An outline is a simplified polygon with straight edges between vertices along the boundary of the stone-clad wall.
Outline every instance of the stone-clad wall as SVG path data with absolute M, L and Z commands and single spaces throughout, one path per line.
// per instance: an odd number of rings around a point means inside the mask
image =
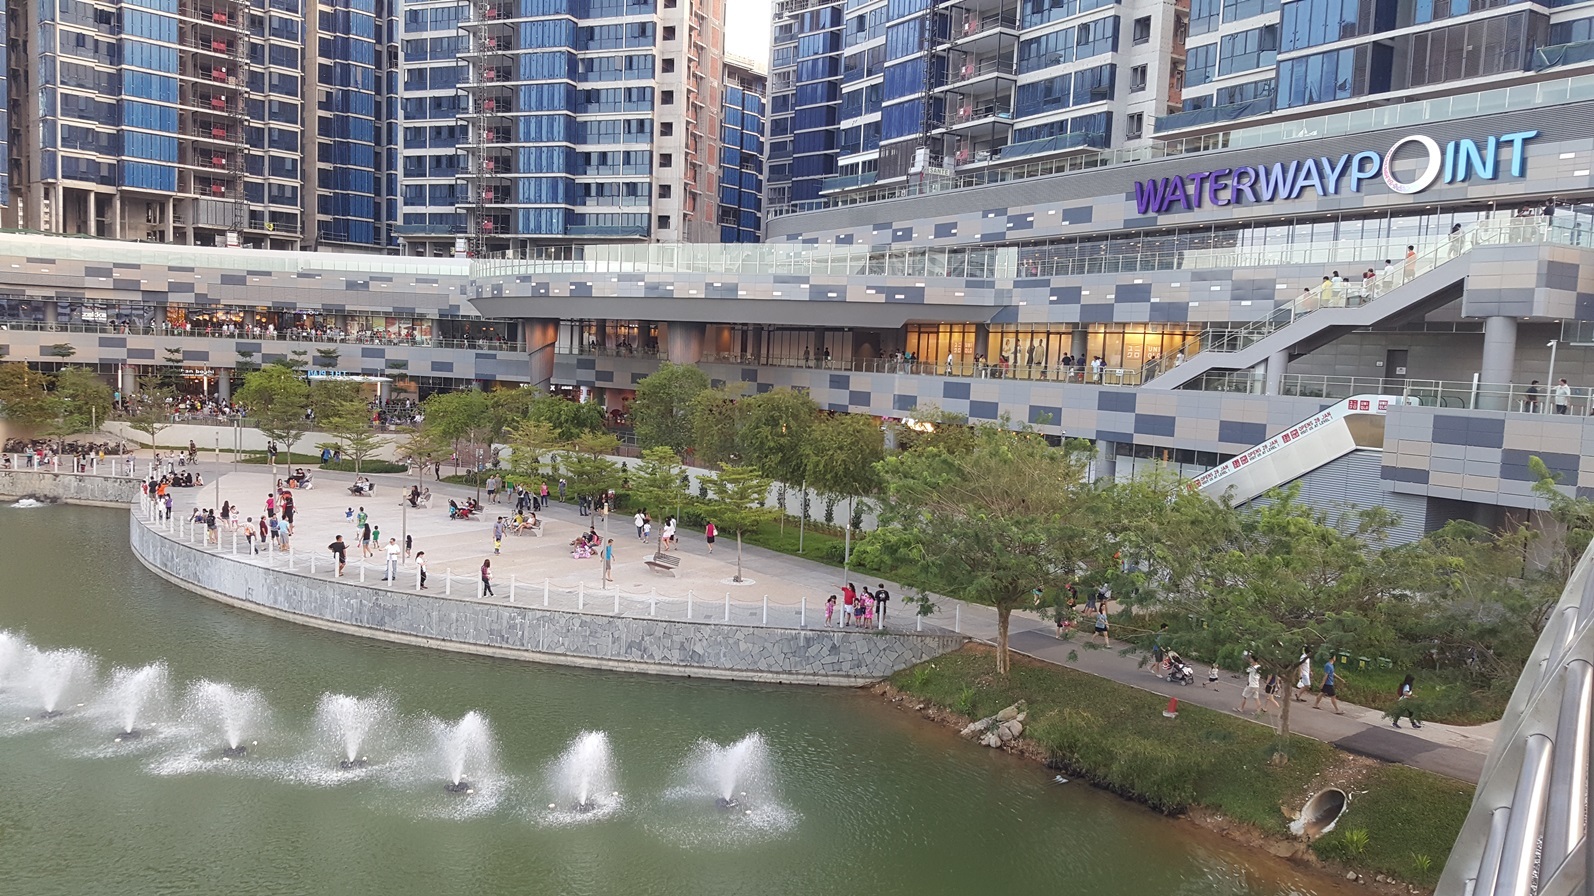
M 127 507 L 139 496 L 140 481 L 132 478 L 18 470 L 0 470 L 0 500 L 16 500 L 24 498 L 99 506 Z
M 568 665 L 681 676 L 850 686 L 866 683 L 960 647 L 963 637 L 848 631 L 774 628 L 629 618 L 548 610 L 434 595 L 407 594 L 350 583 L 334 582 L 238 561 L 167 537 L 131 515 L 130 540 L 135 555 L 153 571 L 180 586 L 242 608 L 309 625 L 372 638 L 479 654 Z

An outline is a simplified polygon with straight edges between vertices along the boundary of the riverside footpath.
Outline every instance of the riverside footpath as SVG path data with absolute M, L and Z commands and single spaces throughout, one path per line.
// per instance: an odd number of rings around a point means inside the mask
M 425 480 L 434 495 L 430 509 L 405 511 L 399 498 L 414 476 L 372 475 L 378 492 L 362 501 L 383 539 L 411 534 L 417 550 L 425 550 L 431 577 L 452 569 L 456 588 L 475 588 L 480 561 L 493 559 L 495 591 L 512 586 L 520 603 L 539 604 L 546 584 L 551 607 L 557 598 L 631 607 L 629 613 L 759 624 L 767 611 L 769 625 L 823 626 L 823 601 L 844 583 L 842 569 L 752 546 L 743 547 L 744 578 L 752 584 L 732 585 L 736 540 L 722 535 L 710 556 L 700 532 L 682 529 L 676 554 L 683 558 L 674 578 L 651 571 L 640 562 L 653 548 L 637 540 L 628 515 L 616 514 L 608 523 L 616 545 L 615 587 L 604 590 L 599 561 L 570 559 L 567 542 L 599 520 L 580 516 L 573 505 L 555 503 L 544 515 L 544 535 L 505 536 L 503 554 L 492 555 L 491 523 L 505 505 L 486 505 L 483 522 L 447 520 L 447 500 L 475 496 L 476 488 Z M 1470 783 L 1478 781 L 1497 725 L 1452 726 L 1429 722 L 1421 730 L 1393 729 L 1381 712 L 1342 702 L 1344 716 L 1296 702 L 1291 711 L 1291 730 L 1357 754 L 1416 767 Z M 1012 614 L 1009 645 L 1018 653 L 1232 715 L 1244 681 L 1226 672 L 1214 687 L 1180 686 L 1155 678 L 1143 663 L 1144 655 L 1119 641 L 1111 648 L 1088 648 L 1082 636 L 1060 641 L 1050 620 L 1030 611 Z M 345 491 L 353 475 L 317 471 L 313 490 L 294 493 L 301 509 L 293 545 L 300 557 L 316 554 L 323 575 L 331 558 L 325 548 L 335 533 L 351 543 L 348 573 L 356 574 L 361 552 L 345 510 L 363 505 Z M 257 519 L 273 480 L 269 467 L 217 464 L 203 460 L 194 468 L 204 473 L 207 488 L 175 490 L 174 516 L 229 500 Z M 894 598 L 885 625 L 890 630 L 953 634 L 995 643 L 997 617 L 993 609 L 940 598 L 930 616 L 916 616 Z M 415 568 L 412 558 L 401 563 L 398 587 L 414 590 Z M 380 556 L 365 561 L 367 580 L 381 579 Z M 1275 727 L 1277 713 L 1245 719 Z M 898 582 L 883 582 L 897 599 L 904 593 Z M 854 573 L 847 578 L 861 585 L 865 580 Z

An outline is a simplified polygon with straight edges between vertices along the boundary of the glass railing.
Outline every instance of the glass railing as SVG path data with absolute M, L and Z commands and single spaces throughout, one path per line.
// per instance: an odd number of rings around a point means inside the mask
M 1558 411 L 1551 390 L 1541 383 L 1499 383 L 1301 374 L 1285 374 L 1281 381 L 1278 395 L 1336 401 L 1357 395 L 1378 394 L 1403 397 L 1410 405 L 1462 409 L 1487 409 L 1550 415 L 1558 414 L 1586 416 L 1594 409 L 1594 387 L 1571 387 L 1564 411 Z M 1198 390 L 1258 394 L 1263 391 L 1263 380 L 1250 370 L 1205 373 L 1191 382 Z
M 106 264 L 116 263 L 211 269 L 239 272 L 245 270 L 339 275 L 343 273 L 408 274 L 465 277 L 469 272 L 469 263 L 463 259 L 427 258 L 392 255 L 369 255 L 322 252 L 203 247 L 49 235 L 0 233 L 0 255 L 16 257 L 51 258 Z
M 1232 353 L 1251 346 L 1275 332 L 1323 308 L 1359 307 L 1393 291 L 1405 283 L 1447 263 L 1475 246 L 1548 242 L 1589 247 L 1594 233 L 1579 227 L 1556 226 L 1551 219 L 1536 217 L 1503 217 L 1484 220 L 1468 231 L 1462 231 L 1444 239 L 1363 281 L 1337 283 L 1326 279 L 1265 316 L 1243 327 L 1196 336 L 1167 356 L 1148 362 L 1143 371 L 1143 381 L 1148 382 L 1185 362 L 1200 351 Z
M 1171 157 L 1230 149 L 1276 146 L 1335 136 L 1362 135 L 1374 130 L 1430 124 L 1439 121 L 1492 115 L 1514 110 L 1594 100 L 1594 73 L 1470 93 L 1368 108 L 1284 122 L 1270 122 L 1216 133 L 1162 140 L 1152 146 L 1104 151 L 1090 156 L 1048 160 L 992 170 L 977 171 L 923 183 L 913 182 L 831 197 L 823 207 L 773 207 L 766 212 L 766 219 L 831 207 L 848 206 L 1088 170 L 1101 167 L 1133 164 Z
M 373 331 L 346 332 L 289 329 L 268 331 L 249 328 L 158 326 L 106 323 L 54 323 L 30 320 L 0 319 L 0 331 L 28 331 L 52 333 L 72 333 L 162 337 L 321 344 L 330 346 L 355 345 L 409 346 L 488 351 L 524 351 L 524 346 L 517 342 L 485 339 L 462 339 L 406 335 Z

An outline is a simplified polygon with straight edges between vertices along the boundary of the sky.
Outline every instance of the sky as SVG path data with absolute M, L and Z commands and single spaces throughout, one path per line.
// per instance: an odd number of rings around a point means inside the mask
M 727 0 L 726 51 L 731 54 L 746 57 L 758 62 L 764 67 L 768 66 L 773 0 Z

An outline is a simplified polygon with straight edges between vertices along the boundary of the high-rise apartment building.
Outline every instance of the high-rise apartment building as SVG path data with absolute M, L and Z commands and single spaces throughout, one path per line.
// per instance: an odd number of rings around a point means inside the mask
M 1214 140 L 1262 115 L 1277 121 L 1475 90 L 1484 82 L 1558 77 L 1594 61 L 1594 3 L 1516 3 L 1470 0 L 1440 6 L 1364 0 L 1175 0 L 956 0 L 947 4 L 922 0 L 787 0 L 774 23 L 771 69 L 771 165 L 766 203 L 776 213 L 981 181 L 997 181 L 1099 163 L 1103 150 L 1150 154 Z M 830 65 L 833 27 L 839 35 L 840 69 Z M 832 95 L 840 98 L 833 121 L 826 117 Z
M 467 127 L 458 194 L 473 252 L 526 249 L 600 240 L 713 241 L 718 235 L 716 207 L 724 0 L 472 0 L 460 24 L 465 34 L 462 117 Z
M 36 100 L 17 106 L 11 129 L 13 161 L 8 222 L 26 228 L 133 239 L 224 245 L 230 233 L 251 246 L 297 248 L 302 232 L 304 17 L 298 0 L 140 0 L 136 3 L 61 0 L 40 5 L 12 4 L 7 21 L 20 95 L 38 94 Z
M 314 113 L 314 155 L 306 154 L 306 216 L 314 222 L 313 247 L 325 250 L 380 250 L 396 244 L 390 229 L 394 209 L 390 207 L 397 193 L 396 156 L 391 132 L 396 75 L 399 67 L 395 27 L 397 0 L 320 0 L 305 43 L 314 50 L 314 70 L 307 72 L 314 99 L 304 107 Z
M 762 66 L 745 59 L 727 56 L 725 62 L 725 78 L 720 147 L 719 202 L 719 243 L 761 242 L 762 210 L 764 179 L 764 140 L 766 77 Z
M 458 25 L 467 13 L 467 4 L 456 0 L 423 0 L 404 3 L 401 29 L 398 127 L 401 159 L 400 209 L 395 229 L 406 254 L 444 256 L 453 254 L 456 241 L 467 236 L 466 217 L 458 198 L 460 164 L 463 159 L 460 145 L 469 129 L 458 115 L 465 97 L 458 88 L 468 68 L 459 58 L 467 38 Z

